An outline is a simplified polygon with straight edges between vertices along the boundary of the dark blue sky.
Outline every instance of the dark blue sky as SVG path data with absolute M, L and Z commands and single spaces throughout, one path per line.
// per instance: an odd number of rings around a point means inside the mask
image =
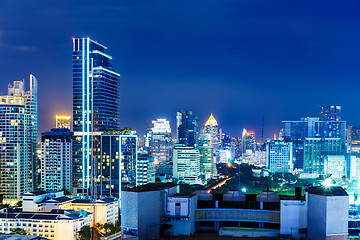
M 17 79 L 28 79 L 28 73 L 34 74 L 39 82 L 39 131 L 43 132 L 52 127 L 55 113 L 72 113 L 72 37 L 90 37 L 109 47 L 108 54 L 113 56 L 115 69 L 121 74 L 121 123 L 143 133 L 149 120 L 162 117 L 168 118 L 174 127 L 176 110 L 192 110 L 202 126 L 212 111 L 225 132 L 240 136 L 242 128 L 255 129 L 259 137 L 263 113 L 265 117 L 265 136 L 269 137 L 281 127 L 281 120 L 296 120 L 304 116 L 316 116 L 320 105 L 342 105 L 343 118 L 351 125 L 360 125 L 360 113 L 358 103 L 360 68 L 359 60 L 360 52 L 360 2 L 356 1 L 252 0 L 182 1 L 168 0 L 149 1 L 144 0 L 70 1 L 45 0 L 41 1 L 0 1 L 0 60 L 1 78 L 0 92 L 6 93 L 7 83 Z

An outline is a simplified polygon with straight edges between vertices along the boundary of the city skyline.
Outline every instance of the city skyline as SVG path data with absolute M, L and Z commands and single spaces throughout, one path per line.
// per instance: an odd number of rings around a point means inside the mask
M 74 6 L 70 3 L 56 3 L 52 5 L 25 2 L 20 5 L 8 2 L 0 4 L 0 46 L 2 53 L 0 60 L 3 64 L 3 82 L 0 92 L 6 93 L 6 83 L 25 78 L 30 73 L 36 75 L 39 82 L 39 133 L 53 128 L 55 114 L 72 114 L 71 37 L 91 37 L 110 47 L 110 53 L 114 58 L 114 66 L 121 75 L 121 127 L 130 127 L 139 132 L 140 137 L 146 132 L 147 121 L 159 118 L 167 118 L 174 130 L 176 111 L 191 110 L 199 119 L 199 125 L 203 125 L 212 111 L 222 129 L 233 136 L 240 136 L 243 128 L 255 130 L 260 137 L 263 114 L 265 118 L 265 138 L 272 137 L 281 127 L 281 120 L 296 120 L 308 116 L 318 116 L 320 105 L 339 105 L 343 107 L 342 115 L 348 125 L 359 125 L 360 113 L 350 111 L 357 107 L 352 98 L 356 93 L 356 87 L 358 76 L 356 60 L 359 53 L 357 28 L 360 23 L 356 10 L 359 4 L 352 0 L 340 6 L 331 1 L 312 3 L 304 3 L 281 1 L 264 3 L 260 6 L 254 3 L 227 1 L 222 4 L 214 2 L 206 2 L 206 9 L 200 13 L 204 2 L 169 3 L 165 1 L 124 1 L 120 3 L 113 1 L 100 5 L 91 1 L 80 1 Z M 101 28 L 102 24 L 114 21 L 114 28 L 111 32 Z M 185 99 L 175 92 L 184 92 L 192 96 Z M 15 65 L 19 66 L 16 74 L 11 67 Z M 82 18 L 76 15 L 81 8 Z M 96 8 L 96 16 L 89 18 Z M 339 98 L 334 100 L 334 91 Z M 146 10 L 151 6 L 152 12 Z

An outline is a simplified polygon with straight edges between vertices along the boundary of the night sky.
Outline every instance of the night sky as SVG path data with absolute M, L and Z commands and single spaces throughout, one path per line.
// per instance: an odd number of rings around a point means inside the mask
M 254 129 L 260 138 L 262 116 L 265 115 L 265 137 L 272 137 L 274 132 L 278 133 L 282 120 L 295 120 L 307 116 L 318 116 L 319 105 L 342 105 L 343 117 L 350 125 L 360 125 L 359 100 L 360 78 L 360 1 L 308 1 L 285 0 L 281 1 L 233 0 L 202 1 L 186 0 L 169 0 L 147 1 L 143 0 L 65 1 L 46 0 L 40 1 L 20 1 L 0 0 L 0 67 L 1 71 L 0 92 L 4 95 L 7 91 L 7 83 L 24 78 L 28 87 L 28 74 L 33 73 L 39 81 L 39 132 L 47 131 L 54 126 L 54 115 L 72 113 L 72 37 L 90 37 L 108 47 L 107 53 L 113 56 L 113 66 L 121 75 L 121 125 L 133 128 L 143 135 L 149 120 L 163 117 L 169 119 L 175 134 L 175 119 L 177 110 L 192 110 L 199 119 L 199 125 L 203 125 L 212 111 L 224 131 L 234 136 L 240 136 L 243 128 Z

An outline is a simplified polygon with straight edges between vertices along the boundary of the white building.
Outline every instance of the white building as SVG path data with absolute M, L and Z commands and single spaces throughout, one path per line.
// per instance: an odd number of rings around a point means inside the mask
M 149 183 L 155 183 L 155 171 L 154 158 L 147 154 L 139 154 L 137 158 L 136 169 L 136 186 L 143 185 Z
M 93 217 L 95 217 L 95 222 L 101 224 L 108 223 L 115 224 L 119 219 L 119 203 L 118 199 L 109 197 L 100 197 L 95 201 L 93 201 L 88 198 L 70 198 L 66 197 L 62 191 L 55 192 L 35 191 L 33 192 L 29 192 L 22 195 L 23 204 L 22 208 L 23 212 L 49 212 L 53 210 L 69 210 L 80 211 L 80 210 L 96 214 L 89 216 L 91 222 L 93 221 Z
M 127 232 L 134 233 L 138 236 L 140 240 L 145 239 L 158 239 L 160 236 L 160 230 L 166 210 L 165 209 L 165 197 L 176 194 L 178 191 L 178 185 L 171 183 L 154 183 L 140 186 L 122 191 L 121 210 L 121 226 L 124 230 L 124 233 L 127 234 Z
M 350 154 L 346 156 L 346 177 L 351 181 L 360 179 L 360 156 L 357 154 Z
M 181 144 L 175 144 L 173 152 L 173 177 L 179 181 L 190 184 L 194 184 L 199 183 L 200 169 L 200 157 L 199 150 L 192 147 L 186 147 Z
M 289 172 L 293 170 L 292 155 L 292 144 L 291 142 L 287 142 L 276 140 L 272 141 L 268 141 L 266 144 L 266 165 L 270 172 Z
M 31 235 L 41 236 L 51 240 L 73 240 L 77 239 L 78 232 L 82 227 L 90 224 L 90 220 L 89 213 L 84 211 L 53 210 L 50 212 L 23 212 L 11 209 L 2 209 L 0 215 L 0 233 L 10 234 L 13 229 L 21 228 L 28 232 Z
M 307 201 L 308 206 L 307 213 L 307 239 L 312 240 L 325 240 L 329 239 L 346 240 L 348 239 L 348 214 L 349 198 L 345 190 L 340 187 L 333 187 L 329 188 L 323 187 L 313 187 L 308 190 Z
M 325 163 L 324 170 L 325 174 L 331 174 L 331 178 L 336 179 L 341 179 L 344 175 L 345 177 L 346 161 L 345 156 L 343 155 L 329 155 L 325 157 Z
M 9 204 L 13 204 L 18 201 L 21 194 L 32 190 L 34 186 L 35 168 L 34 163 L 36 162 L 38 114 L 37 116 L 37 79 L 32 75 L 30 75 L 30 90 L 24 92 L 24 81 L 15 81 L 8 86 L 8 95 L 4 96 L 0 96 L 0 163 L 2 170 L 0 173 L 0 193 L 3 197 L 3 202 Z
M 72 158 L 72 144 L 73 136 L 69 129 L 63 128 L 55 128 L 50 130 L 52 131 L 42 133 L 41 140 L 41 185 L 43 190 L 48 191 L 60 191 L 64 189 L 72 193 L 72 175 L 73 171 Z

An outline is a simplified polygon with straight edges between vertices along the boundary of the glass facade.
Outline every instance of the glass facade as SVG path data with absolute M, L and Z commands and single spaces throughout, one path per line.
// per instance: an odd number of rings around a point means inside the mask
M 0 194 L 3 196 L 4 202 L 9 203 L 19 198 L 21 194 L 33 190 L 35 186 L 35 170 L 37 142 L 37 79 L 32 75 L 30 75 L 30 90 L 25 92 L 24 89 L 24 83 L 21 81 L 15 81 L 8 86 L 8 96 L 0 96 Z
M 192 147 L 197 148 L 198 146 L 198 118 L 193 115 L 191 111 L 180 111 L 182 112 L 177 112 L 177 140 L 178 144 L 182 144 L 188 147 Z
M 105 53 L 106 47 L 88 38 L 73 38 L 73 128 L 75 137 L 74 146 L 74 187 L 89 188 L 91 183 L 91 167 L 94 163 L 93 154 L 94 141 L 93 136 L 99 135 L 96 133 L 108 130 L 115 130 L 120 128 L 120 110 L 119 106 L 120 96 L 120 74 L 116 73 L 111 64 L 112 57 Z
M 305 138 L 339 138 L 340 140 L 341 148 L 345 148 L 343 155 L 346 151 L 346 121 L 322 121 L 318 118 L 314 117 L 306 117 L 308 118 L 303 118 L 299 121 L 283 121 L 283 136 L 285 141 L 289 141 L 293 143 L 293 157 L 294 169 L 304 169 L 304 146 Z
M 121 198 L 121 188 L 134 187 L 136 184 L 136 164 L 137 160 L 138 140 L 137 135 L 131 134 L 109 134 L 103 133 L 99 138 L 99 143 L 97 151 L 97 183 L 98 187 L 97 194 L 118 197 L 116 198 Z

